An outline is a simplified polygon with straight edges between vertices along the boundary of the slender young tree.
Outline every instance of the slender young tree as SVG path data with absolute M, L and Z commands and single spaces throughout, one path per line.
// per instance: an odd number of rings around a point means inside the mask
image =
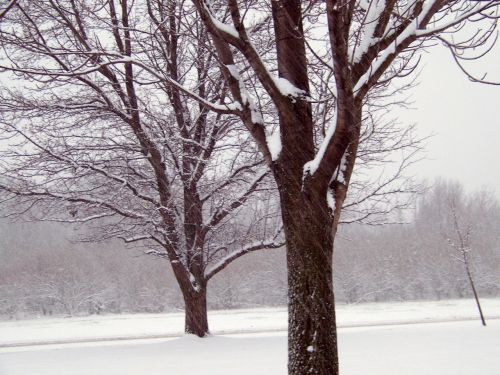
M 418 216 L 427 216 L 432 224 L 426 231 L 430 233 L 436 232 L 440 239 L 445 241 L 449 250 L 445 255 L 451 257 L 454 261 L 458 261 L 461 265 L 458 270 L 449 273 L 465 272 L 466 277 L 462 284 L 469 285 L 477 306 L 482 325 L 486 324 L 479 298 L 474 273 L 477 278 L 481 272 L 477 272 L 478 258 L 480 252 L 477 248 L 480 244 L 477 237 L 484 237 L 486 223 L 494 224 L 494 220 L 495 201 L 488 192 L 484 191 L 473 193 L 466 193 L 459 182 L 437 179 L 427 193 L 422 197 Z M 494 262 L 494 258 L 489 261 Z
M 452 239 L 448 238 L 448 243 L 453 249 L 459 253 L 460 260 L 463 264 L 471 287 L 481 320 L 483 326 L 487 326 L 485 320 L 472 274 L 471 266 L 470 253 L 471 247 L 470 240 L 472 229 L 472 225 L 467 224 L 465 229 L 460 226 L 458 217 L 456 201 L 452 198 L 448 203 L 451 211 L 453 222 L 453 230 L 456 234 L 457 242 L 454 242 Z

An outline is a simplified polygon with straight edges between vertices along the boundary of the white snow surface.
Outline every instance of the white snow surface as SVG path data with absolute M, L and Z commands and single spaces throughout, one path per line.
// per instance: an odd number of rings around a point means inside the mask
M 303 96 L 308 94 L 304 91 L 305 90 L 300 89 L 288 80 L 286 78 L 273 76 L 269 71 L 268 73 L 272 78 L 276 86 L 282 95 L 286 96 L 297 97 Z
M 328 187 L 326 195 L 328 207 L 333 211 L 331 212 L 335 212 L 336 206 L 335 199 L 335 195 L 333 189 L 329 188 Z
M 303 168 L 303 178 L 307 177 L 307 175 L 313 175 L 317 170 L 323 158 L 327 148 L 331 141 L 335 133 L 337 122 L 337 111 L 335 111 L 334 116 L 326 132 L 325 137 L 322 142 L 314 159 L 306 163 Z
M 206 375 L 287 375 L 286 308 L 263 308 L 246 310 L 212 311 L 208 314 L 213 336 L 202 339 L 189 335 L 183 336 L 183 313 L 94 316 L 82 318 L 61 318 L 0 322 L 0 375 L 183 375 L 200 373 Z M 430 302 L 378 303 L 338 306 L 337 318 L 339 326 L 339 350 L 342 375 L 500 375 L 500 299 L 482 299 L 488 327 L 481 326 L 473 300 L 457 300 Z
M 282 149 L 281 136 L 279 128 L 278 128 L 273 131 L 267 134 L 266 135 L 266 141 L 273 161 L 277 160 L 280 154 Z
M 212 15 L 212 12 L 207 8 L 206 8 L 214 25 L 220 30 L 236 38 L 240 37 L 237 31 L 234 26 L 227 24 L 226 24 L 222 22 Z
M 226 65 L 229 72 L 238 82 L 241 97 L 244 105 L 248 105 L 251 113 L 251 121 L 255 124 L 265 124 L 261 113 L 255 104 L 255 101 L 249 93 L 242 78 L 236 65 L 232 64 Z M 238 108 L 239 110 L 243 109 L 240 103 Z
M 165 313 L 163 314 L 132 314 L 61 318 L 4 321 L 0 322 L 0 347 L 88 341 L 123 340 L 141 338 L 155 338 L 174 337 L 183 335 L 184 313 Z M 477 311 L 474 300 L 465 299 L 461 300 L 404 302 L 400 303 L 369 303 L 353 305 L 337 305 L 337 322 L 340 327 L 352 327 L 449 321 L 477 319 Z M 209 325 L 213 335 L 244 333 L 255 333 L 287 331 L 287 308 L 259 308 L 257 309 L 221 310 L 209 312 Z M 500 318 L 500 298 L 498 299 L 483 299 L 482 303 L 486 318 Z
M 362 36 L 360 44 L 354 51 L 352 58 L 355 63 L 358 63 L 371 46 L 377 42 L 377 40 L 373 35 L 375 31 L 377 24 L 381 14 L 384 10 L 386 5 L 386 0 L 372 0 L 368 5 L 368 10 L 365 16 L 363 27 L 364 35 Z

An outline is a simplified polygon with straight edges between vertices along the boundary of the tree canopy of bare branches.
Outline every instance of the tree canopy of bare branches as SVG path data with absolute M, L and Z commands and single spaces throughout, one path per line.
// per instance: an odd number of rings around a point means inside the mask
M 6 84 L 1 90 L 1 120 L 2 140 L 7 145 L 2 152 L 1 202 L 10 215 L 30 214 L 37 219 L 94 225 L 89 241 L 119 237 L 128 243 L 140 242 L 148 246 L 147 253 L 168 259 L 183 293 L 186 306 L 186 332 L 203 336 L 208 333 L 206 295 L 207 281 L 238 257 L 252 251 L 282 246 L 278 214 L 270 195 L 273 188 L 268 179 L 268 168 L 257 154 L 252 140 L 233 119 L 223 115 L 234 110 L 225 103 L 227 90 L 218 70 L 205 33 L 192 15 L 192 9 L 173 2 L 144 2 L 135 6 L 126 2 L 37 1 L 15 6 L 2 26 L 2 68 Z
M 333 243 L 360 145 L 363 114 L 367 101 L 373 106 L 381 102 L 380 91 L 390 87 L 395 78 L 409 76 L 414 72 L 420 51 L 435 42 L 445 43 L 458 57 L 466 50 L 483 48 L 486 52 L 494 41 L 499 5 L 498 1 L 480 2 L 435 0 L 395 1 L 261 1 L 241 2 L 236 0 L 220 1 L 194 0 L 200 17 L 209 32 L 227 84 L 234 100 L 238 105 L 238 115 L 257 143 L 264 158 L 270 167 L 278 186 L 287 247 L 289 314 L 289 374 L 338 374 L 338 362 L 332 279 L 332 266 Z M 316 103 L 327 99 L 317 96 L 313 77 L 318 68 L 326 74 L 334 115 L 326 123 L 313 115 Z M 263 97 L 271 102 L 279 119 L 278 124 L 268 123 L 262 109 Z M 275 37 L 271 48 L 261 42 L 254 32 L 256 27 L 266 27 Z M 257 98 L 249 97 L 249 75 L 260 88 Z M 265 26 L 255 25 L 255 20 L 263 20 Z

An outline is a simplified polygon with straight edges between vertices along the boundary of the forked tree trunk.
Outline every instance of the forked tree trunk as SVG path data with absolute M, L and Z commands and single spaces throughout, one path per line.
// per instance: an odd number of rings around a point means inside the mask
M 183 295 L 185 306 L 185 334 L 193 334 L 199 337 L 204 337 L 208 335 L 209 331 L 207 313 L 207 299 L 206 288 L 200 288 L 199 292 L 192 290 L 187 291 L 183 291 Z

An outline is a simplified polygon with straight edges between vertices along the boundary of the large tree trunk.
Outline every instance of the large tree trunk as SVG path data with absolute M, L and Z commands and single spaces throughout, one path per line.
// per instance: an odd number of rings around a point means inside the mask
M 336 340 L 336 327 L 332 278 L 332 267 L 333 237 L 330 217 L 323 212 L 314 204 L 306 205 L 302 203 L 293 208 L 294 214 L 285 208 L 289 212 L 284 213 L 285 227 L 287 238 L 287 252 L 289 316 L 288 320 L 289 370 L 289 375 L 316 374 L 333 375 L 338 374 L 338 358 Z M 302 213 L 297 212 L 298 208 Z
M 204 337 L 208 335 L 209 331 L 207 315 L 207 299 L 206 288 L 200 288 L 199 291 L 190 290 L 188 291 L 183 291 L 183 294 L 185 306 L 185 334 L 193 334 L 199 337 Z
M 326 184 L 324 189 L 302 186 L 302 167 L 296 170 L 288 168 L 276 174 L 281 197 L 281 204 L 287 249 L 288 285 L 288 355 L 288 375 L 314 374 L 331 375 L 338 375 L 338 360 L 333 286 L 332 282 L 333 228 L 333 215 L 327 204 Z
M 172 268 L 183 296 L 185 308 L 185 333 L 197 335 L 199 337 L 206 337 L 209 333 L 207 314 L 207 282 L 200 274 L 197 278 L 193 273 L 187 271 L 185 267 L 180 261 L 176 256 L 175 252 L 168 249 L 170 258 Z

